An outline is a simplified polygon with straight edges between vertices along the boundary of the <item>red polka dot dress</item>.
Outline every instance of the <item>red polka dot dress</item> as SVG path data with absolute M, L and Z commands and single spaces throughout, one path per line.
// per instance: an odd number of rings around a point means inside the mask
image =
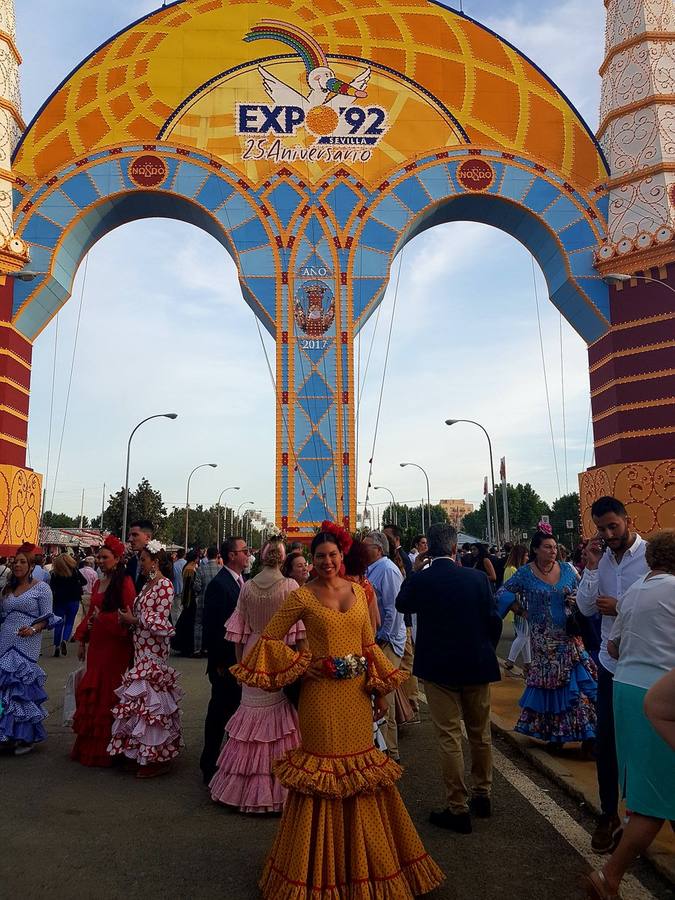
M 119 701 L 113 709 L 112 739 L 108 747 L 109 755 L 123 754 L 142 766 L 170 761 L 179 754 L 182 741 L 179 702 L 183 692 L 177 685 L 177 672 L 166 663 L 170 648 L 169 641 L 174 632 L 169 618 L 174 594 L 172 582 L 162 577 L 147 582 L 134 603 L 134 614 L 140 621 L 133 629 L 134 663 L 125 674 L 120 688 L 116 691 Z

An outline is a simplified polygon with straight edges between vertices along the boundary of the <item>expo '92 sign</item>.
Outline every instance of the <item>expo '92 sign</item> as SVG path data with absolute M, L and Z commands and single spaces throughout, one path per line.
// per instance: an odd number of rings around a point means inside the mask
M 262 87 L 272 103 L 236 103 L 236 133 L 245 140 L 241 157 L 245 160 L 266 160 L 274 162 L 367 162 L 389 126 L 387 110 L 367 102 L 367 86 L 372 74 L 369 67 L 362 70 L 350 81 L 341 80 L 332 68 L 323 50 L 313 37 L 299 28 L 274 20 L 263 20 L 243 38 L 248 42 L 264 39 L 278 41 L 293 48 L 304 65 L 305 71 L 300 91 L 271 72 L 272 66 L 257 65 Z M 304 129 L 310 139 L 294 144 L 287 141 L 296 137 Z

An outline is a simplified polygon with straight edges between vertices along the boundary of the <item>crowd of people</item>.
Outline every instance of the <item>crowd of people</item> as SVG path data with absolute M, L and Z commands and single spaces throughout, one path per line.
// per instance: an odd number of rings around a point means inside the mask
M 629 864 L 651 843 L 665 820 L 675 818 L 675 530 L 640 538 L 620 501 L 605 496 L 591 508 L 597 533 L 570 563 L 547 524 L 541 522 L 529 545 L 508 545 L 500 555 L 476 544 L 458 549 L 455 528 L 435 523 L 405 551 L 396 525 L 355 536 L 326 521 L 308 548 L 275 537 L 264 543 L 255 561 L 243 537 L 231 536 L 219 547 L 168 554 L 145 519 L 131 524 L 128 545 L 109 534 L 94 560 L 59 554 L 47 571 L 29 544 L 0 566 L 0 751 L 22 756 L 45 739 L 45 675 L 38 663 L 45 629 L 54 630 L 54 654 L 66 655 L 72 632 L 83 667 L 76 673 L 73 760 L 88 766 L 123 766 L 140 779 L 168 774 L 183 745 L 179 679 L 170 654 L 204 658 L 211 689 L 199 767 L 212 800 L 247 814 L 282 814 L 281 822 L 259 884 L 267 900 L 375 896 L 384 882 L 390 898 L 409 898 L 431 892 L 445 877 L 423 846 L 395 786 L 402 773 L 398 730 L 419 724 L 422 703 L 426 703 L 438 747 L 446 802 L 428 816 L 436 827 L 469 835 L 473 819 L 492 815 L 492 747 L 490 727 L 490 686 L 502 677 L 497 651 L 504 617 L 513 612 L 516 637 L 503 667 L 511 676 L 521 655 L 525 682 L 516 730 L 546 744 L 551 753 L 574 741 L 596 765 L 602 813 L 590 842 L 596 852 L 609 854 L 606 865 L 586 878 L 589 897 L 614 898 Z M 471 781 L 465 778 L 462 723 L 469 743 Z M 622 798 L 630 812 L 625 825 L 618 806 Z

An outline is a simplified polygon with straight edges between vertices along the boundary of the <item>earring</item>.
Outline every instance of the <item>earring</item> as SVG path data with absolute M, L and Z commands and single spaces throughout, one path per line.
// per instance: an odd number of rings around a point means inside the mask
M 151 569 L 149 574 L 149 578 L 150 580 L 154 580 L 157 575 L 157 570 L 155 569 Z

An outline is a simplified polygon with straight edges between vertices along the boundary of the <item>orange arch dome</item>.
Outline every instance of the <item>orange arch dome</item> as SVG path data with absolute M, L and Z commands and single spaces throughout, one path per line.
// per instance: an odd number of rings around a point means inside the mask
M 208 86 L 224 73 L 256 68 L 256 59 L 288 56 L 289 48 L 269 39 L 248 43 L 243 39 L 254 25 L 271 17 L 312 36 L 331 63 L 372 68 L 371 94 L 375 102 L 385 96 L 390 109 L 400 106 L 402 119 L 420 126 L 392 131 L 381 141 L 381 151 L 368 167 L 367 178 L 380 178 L 403 160 L 439 147 L 439 133 L 447 146 L 462 142 L 530 157 L 585 192 L 608 177 L 604 160 L 590 131 L 569 102 L 541 71 L 512 46 L 471 19 L 426 0 L 410 0 L 396 5 L 380 0 L 286 0 L 179 0 L 133 24 L 103 45 L 80 64 L 46 102 L 26 132 L 15 156 L 14 172 L 30 185 L 45 179 L 75 159 L 121 143 L 157 143 L 164 133 L 172 143 L 195 147 L 228 160 L 235 134 L 235 112 L 221 106 L 216 93 L 209 94 Z M 203 99 L 198 115 L 189 110 L 174 132 L 163 131 L 189 99 L 201 90 Z M 299 58 L 295 85 L 304 75 Z M 426 107 L 442 110 L 435 119 Z

